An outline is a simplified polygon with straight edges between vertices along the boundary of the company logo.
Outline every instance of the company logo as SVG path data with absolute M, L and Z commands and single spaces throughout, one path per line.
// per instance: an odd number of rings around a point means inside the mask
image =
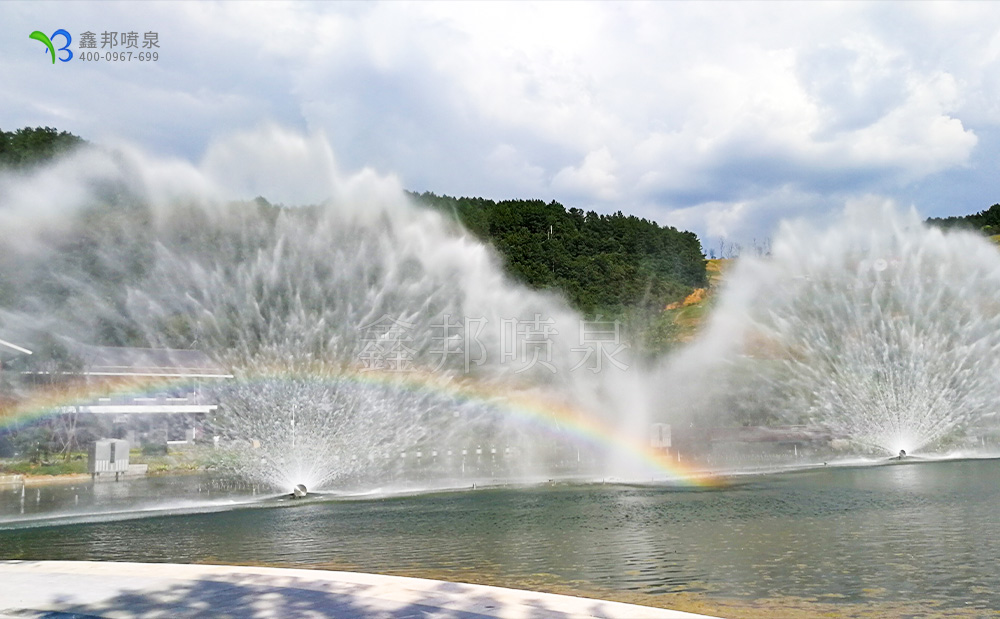
M 69 49 L 75 39 L 66 29 L 59 29 L 49 35 L 37 30 L 30 33 L 29 38 L 42 43 L 49 54 L 53 66 L 58 58 L 59 62 L 82 61 L 127 62 L 155 62 L 159 60 L 160 41 L 158 32 L 150 31 L 142 33 L 138 31 L 104 31 L 100 33 L 100 41 L 96 32 L 86 31 L 78 35 L 78 52 Z
M 65 57 L 61 56 L 58 59 L 62 62 L 68 62 L 73 59 L 73 54 L 72 50 L 68 49 L 72 41 L 71 35 L 64 29 L 58 29 L 49 36 L 40 31 L 33 31 L 28 38 L 39 41 L 45 45 L 50 54 L 51 58 L 52 64 L 56 64 L 57 52 L 65 52 Z M 54 47 L 53 40 L 60 36 L 64 38 L 66 44 L 59 48 Z

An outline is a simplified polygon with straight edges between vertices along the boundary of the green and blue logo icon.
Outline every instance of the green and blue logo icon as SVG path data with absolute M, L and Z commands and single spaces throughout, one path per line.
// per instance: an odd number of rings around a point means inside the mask
M 58 29 L 49 36 L 40 31 L 33 31 L 29 36 L 29 38 L 42 42 L 50 53 L 52 64 L 55 64 L 57 57 L 56 52 L 66 52 L 66 56 L 57 58 L 62 62 L 69 62 L 73 57 L 73 52 L 69 48 L 72 41 L 71 35 L 64 29 Z M 53 40 L 61 35 L 65 40 L 65 45 L 60 48 L 55 48 Z

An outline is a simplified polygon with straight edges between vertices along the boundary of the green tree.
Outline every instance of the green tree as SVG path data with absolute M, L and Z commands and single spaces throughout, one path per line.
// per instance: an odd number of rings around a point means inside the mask
M 928 218 L 925 223 L 944 229 L 962 229 L 977 230 L 989 235 L 996 234 L 1000 227 L 1000 203 L 999 203 L 977 213 L 963 216 L 954 216 L 942 218 Z
M 609 216 L 539 200 L 515 200 L 495 201 L 479 198 L 439 196 L 430 192 L 410 195 L 419 203 L 439 211 L 456 221 L 481 240 L 491 243 L 503 257 L 508 272 L 516 279 L 536 289 L 561 289 L 573 306 L 588 315 L 621 316 L 626 308 L 640 307 L 647 311 L 658 313 L 667 304 L 682 299 L 694 288 L 707 285 L 705 261 L 700 242 L 693 233 L 662 226 L 650 221 L 618 212 Z
M 65 131 L 59 131 L 50 127 L 26 127 L 12 132 L 0 131 L 0 167 L 17 168 L 26 168 L 52 159 L 85 144 L 84 139 Z

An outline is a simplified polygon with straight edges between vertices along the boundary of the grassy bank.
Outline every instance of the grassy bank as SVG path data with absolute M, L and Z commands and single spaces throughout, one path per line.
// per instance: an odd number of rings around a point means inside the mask
M 170 450 L 166 453 L 151 453 L 138 449 L 130 449 L 130 464 L 147 464 L 149 474 L 191 473 L 205 470 L 211 461 L 213 449 L 207 446 L 194 445 L 181 449 Z M 88 473 L 87 453 L 83 452 L 74 452 L 67 457 L 63 455 L 54 456 L 49 459 L 33 461 L 27 459 L 11 458 L 0 459 L 0 475 L 21 475 L 34 477 L 49 476 L 79 475 Z
M 707 261 L 706 268 L 709 284 L 706 289 L 697 289 L 682 302 L 673 304 L 667 307 L 665 311 L 670 316 L 676 328 L 675 333 L 676 342 L 686 343 L 694 339 L 704 324 L 714 304 L 716 294 L 721 285 L 724 274 L 733 264 L 735 260 L 725 259 L 712 259 Z
M 206 470 L 212 461 L 215 451 L 211 446 L 193 445 L 170 450 L 166 453 L 152 454 L 144 454 L 135 449 L 131 450 L 130 456 L 132 464 L 148 464 L 148 474 L 157 474 L 192 473 Z
M 35 476 L 51 476 L 84 474 L 88 473 L 86 458 L 65 460 L 61 458 L 51 461 L 31 462 L 27 460 L 11 459 L 0 459 L 0 474 Z

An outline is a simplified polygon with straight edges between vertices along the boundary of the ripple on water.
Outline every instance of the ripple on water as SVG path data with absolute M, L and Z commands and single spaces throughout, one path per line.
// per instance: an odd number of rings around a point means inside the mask
M 720 491 L 676 491 L 653 487 L 599 486 L 506 489 L 347 501 L 325 499 L 300 503 L 258 502 L 282 509 L 233 509 L 223 512 L 148 517 L 124 521 L 0 530 L 0 556 L 7 558 L 197 561 L 343 567 L 376 572 L 419 573 L 508 582 L 573 583 L 574 587 L 658 595 L 702 592 L 720 598 L 821 598 L 840 604 L 893 603 L 918 599 L 944 607 L 1000 608 L 1000 529 L 1000 461 L 987 460 L 921 464 L 902 474 L 890 467 L 824 470 L 767 476 Z

